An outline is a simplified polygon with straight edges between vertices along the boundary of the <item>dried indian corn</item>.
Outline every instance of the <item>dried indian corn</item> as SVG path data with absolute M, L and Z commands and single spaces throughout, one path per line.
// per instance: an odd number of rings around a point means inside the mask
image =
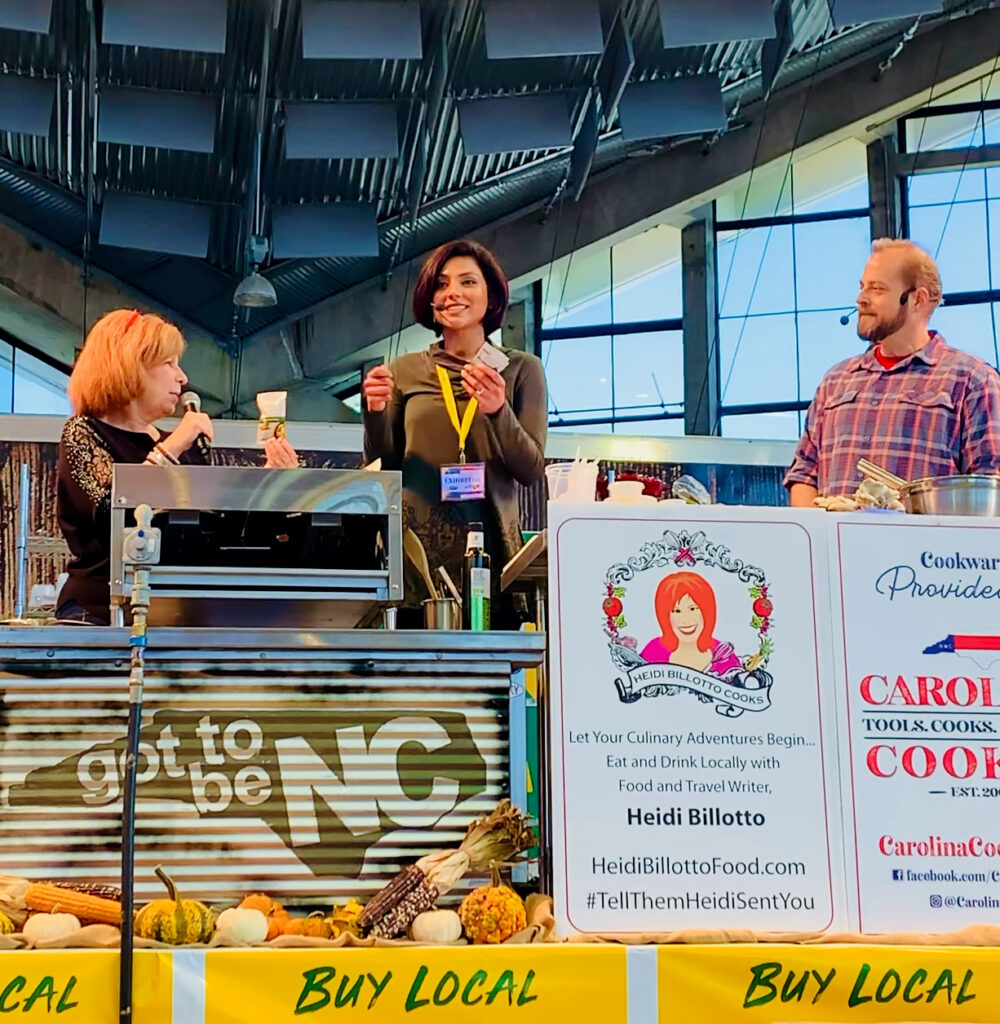
M 45 880 L 44 884 L 56 885 L 61 888 L 75 892 L 118 902 L 121 902 L 121 890 L 119 886 L 111 884 L 94 882 L 59 881 Z
M 401 871 L 366 905 L 357 922 L 362 933 L 388 938 L 404 933 L 418 914 L 433 907 L 436 900 L 448 891 L 470 870 L 483 871 L 493 863 L 507 862 L 534 843 L 535 839 L 523 814 L 507 800 L 502 800 L 491 814 L 470 825 L 465 838 L 457 850 L 446 850 L 427 855 Z
M 435 885 L 425 879 L 393 907 L 372 926 L 369 934 L 383 938 L 391 938 L 404 932 L 419 914 L 432 908 L 441 893 Z

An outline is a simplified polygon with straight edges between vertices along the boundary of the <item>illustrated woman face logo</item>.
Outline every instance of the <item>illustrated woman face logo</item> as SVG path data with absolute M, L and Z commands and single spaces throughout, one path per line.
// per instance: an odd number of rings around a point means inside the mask
M 716 599 L 711 585 L 700 574 L 689 572 L 677 572 L 665 577 L 658 586 L 655 599 L 656 616 L 661 629 L 664 644 L 670 650 L 675 650 L 680 646 L 696 646 L 699 651 L 709 651 L 716 622 Z
M 670 613 L 670 622 L 680 641 L 692 643 L 697 641 L 704 630 L 704 616 L 701 610 L 689 594 L 685 594 L 679 599 Z

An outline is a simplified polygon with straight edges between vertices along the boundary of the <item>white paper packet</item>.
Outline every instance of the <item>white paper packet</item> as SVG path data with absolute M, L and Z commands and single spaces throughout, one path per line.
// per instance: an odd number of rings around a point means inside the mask
M 258 422 L 257 439 L 257 444 L 263 446 L 265 442 L 273 438 L 282 438 L 286 436 L 286 417 L 287 391 L 259 392 L 256 397 L 256 401 L 260 414 Z

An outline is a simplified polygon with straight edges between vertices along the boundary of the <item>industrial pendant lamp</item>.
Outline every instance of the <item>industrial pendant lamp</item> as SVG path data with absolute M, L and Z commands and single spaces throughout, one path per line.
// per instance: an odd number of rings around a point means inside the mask
M 235 305 L 243 307 L 269 307 L 277 304 L 277 294 L 271 282 L 258 272 L 256 268 L 241 281 L 234 294 L 233 301 Z
M 278 298 L 274 287 L 258 270 L 266 258 L 270 248 L 268 239 L 261 231 L 261 168 L 264 122 L 271 43 L 273 10 L 265 22 L 266 26 L 257 110 L 256 134 L 254 151 L 252 199 L 253 204 L 249 211 L 248 240 L 246 255 L 251 270 L 237 286 L 233 298 L 234 306 L 252 308 L 269 307 L 277 304 Z

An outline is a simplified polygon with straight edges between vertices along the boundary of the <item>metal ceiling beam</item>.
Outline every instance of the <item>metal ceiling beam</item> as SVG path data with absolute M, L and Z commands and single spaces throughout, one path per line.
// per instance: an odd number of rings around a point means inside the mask
M 79 258 L 0 216 L 0 278 L 6 287 L 4 295 L 17 295 L 16 303 L 4 301 L 5 311 L 0 320 L 12 333 L 61 362 L 72 363 L 74 349 L 80 348 L 89 329 L 100 316 L 112 309 L 137 305 L 144 310 L 161 314 L 181 326 L 188 343 L 184 364 L 194 387 L 200 390 L 208 412 L 220 408 L 231 387 L 231 362 L 216 340 L 167 309 L 95 267 L 86 286 L 81 279 Z
M 540 224 L 540 203 L 503 222 L 484 226 L 475 236 L 496 252 L 511 279 L 539 273 L 545 265 L 574 249 L 596 244 L 672 208 L 695 205 L 701 196 L 748 171 L 755 158 L 758 165 L 787 155 L 794 145 L 803 146 L 851 124 L 877 122 L 888 108 L 903 104 L 941 82 L 965 74 L 995 59 L 1000 32 L 1000 11 L 993 8 L 937 27 L 915 38 L 888 75 L 875 84 L 881 53 L 847 67 L 840 65 L 808 88 L 805 81 L 771 95 L 763 128 L 759 122 L 763 104 L 758 101 L 743 108 L 747 129 L 726 135 L 704 156 L 699 146 L 682 146 L 641 161 L 627 160 L 591 178 L 578 203 Z M 385 286 L 379 277 L 349 289 L 310 311 L 315 341 L 302 352 L 306 374 L 317 379 L 341 370 L 350 353 L 389 336 L 411 323 L 407 282 L 416 279 L 404 263 Z M 272 364 L 265 354 L 274 343 L 272 328 L 255 336 L 243 369 L 247 389 L 267 382 Z M 415 257 L 413 271 L 419 264 L 422 254 Z
M 965 147 L 894 155 L 891 168 L 892 173 L 898 176 L 905 176 L 932 172 L 960 170 L 997 166 L 1000 162 L 1000 145 L 990 144 L 979 147 Z

